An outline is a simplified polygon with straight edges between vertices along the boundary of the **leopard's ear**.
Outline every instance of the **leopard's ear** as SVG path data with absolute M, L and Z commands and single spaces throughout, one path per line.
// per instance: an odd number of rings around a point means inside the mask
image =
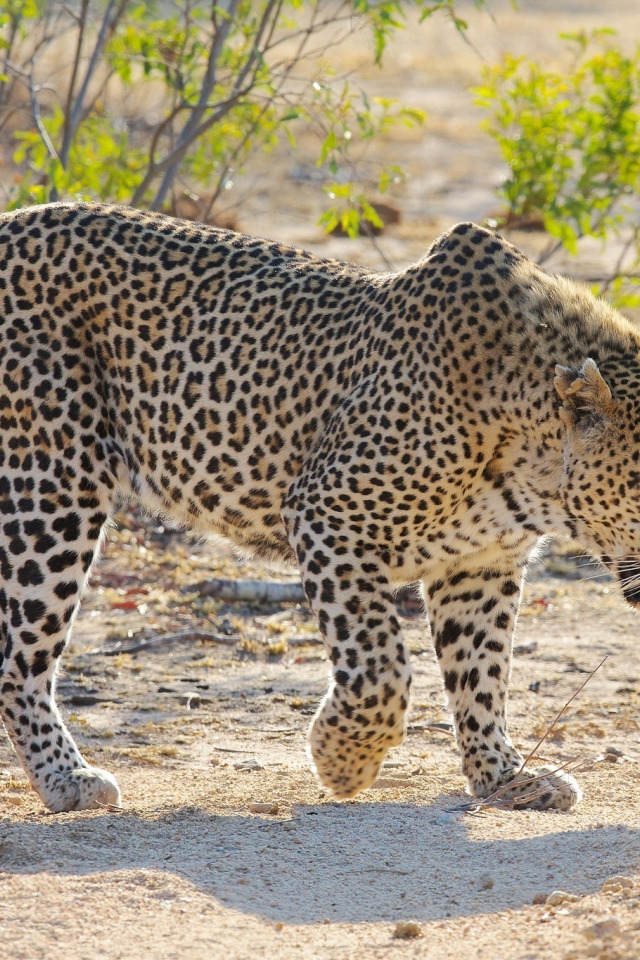
M 581 423 L 593 425 L 594 421 L 602 421 L 607 419 L 613 411 L 614 404 L 611 391 L 601 374 L 594 360 L 589 357 L 579 370 L 556 364 L 554 386 L 563 404 L 559 409 L 559 416 L 571 430 Z

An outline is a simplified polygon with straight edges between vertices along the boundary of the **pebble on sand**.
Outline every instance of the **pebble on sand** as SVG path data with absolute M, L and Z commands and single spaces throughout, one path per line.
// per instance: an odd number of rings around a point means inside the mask
M 278 814 L 278 804 L 269 802 L 249 803 L 248 808 L 249 812 L 260 814 Z

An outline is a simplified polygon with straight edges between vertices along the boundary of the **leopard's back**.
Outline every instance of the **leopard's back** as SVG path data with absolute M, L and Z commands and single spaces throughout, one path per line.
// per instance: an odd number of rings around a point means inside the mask
M 203 533 L 216 532 L 261 552 L 289 552 L 279 515 L 281 499 L 363 359 L 362 305 L 368 277 L 360 268 L 319 258 L 276 243 L 126 208 L 59 204 L 0 216 L 0 294 L 4 299 L 4 329 L 0 353 L 11 408 L 29 405 L 32 425 L 44 418 L 51 430 L 38 429 L 50 455 L 59 447 L 65 458 L 106 483 L 134 493 L 152 510 L 161 510 Z M 27 428 L 17 442 L 34 443 Z

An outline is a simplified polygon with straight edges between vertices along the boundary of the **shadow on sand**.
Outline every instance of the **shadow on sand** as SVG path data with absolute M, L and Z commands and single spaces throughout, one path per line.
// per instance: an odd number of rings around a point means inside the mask
M 429 805 L 386 803 L 328 804 L 296 807 L 293 820 L 264 819 L 246 814 L 214 815 L 196 807 L 186 807 L 146 820 L 134 813 L 67 816 L 20 824 L 0 823 L 0 870 L 6 874 L 34 874 L 44 872 L 65 876 L 83 876 L 120 870 L 152 869 L 182 878 L 226 906 L 264 919 L 301 924 L 315 923 L 328 916 L 334 922 L 393 920 L 401 912 L 424 921 L 520 908 L 540 892 L 559 888 L 578 895 L 596 891 L 608 875 L 638 870 L 640 859 L 640 832 L 623 826 L 609 826 L 598 829 L 571 829 L 572 815 L 538 813 L 530 826 L 540 834 L 523 839 L 472 840 L 467 833 L 470 817 L 444 809 L 452 804 L 451 794 Z M 509 818 L 502 815 L 490 832 L 509 834 Z M 567 829 L 558 831 L 558 816 L 563 818 Z

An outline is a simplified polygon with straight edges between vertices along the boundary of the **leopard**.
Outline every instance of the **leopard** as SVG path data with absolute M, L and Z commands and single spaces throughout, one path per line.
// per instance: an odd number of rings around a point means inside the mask
M 374 783 L 388 750 L 404 740 L 412 671 L 396 603 L 398 588 L 419 584 L 470 795 L 478 800 L 499 794 L 520 809 L 572 809 L 581 790 L 568 771 L 526 763 L 506 729 L 512 643 L 525 573 L 533 552 L 546 537 L 569 537 L 608 566 L 631 606 L 640 607 L 640 333 L 603 299 L 566 277 L 549 275 L 497 232 L 467 221 L 439 236 L 418 263 L 388 273 L 322 257 L 280 243 L 119 205 L 61 201 L 0 214 L 0 709 L 4 725 L 33 789 L 54 813 L 122 804 L 117 780 L 84 760 L 56 704 L 56 674 L 90 573 L 118 505 L 129 500 L 203 538 L 222 537 L 242 551 L 296 565 L 327 652 L 330 685 L 311 723 L 308 744 L 319 782 L 338 799 L 349 799 Z

